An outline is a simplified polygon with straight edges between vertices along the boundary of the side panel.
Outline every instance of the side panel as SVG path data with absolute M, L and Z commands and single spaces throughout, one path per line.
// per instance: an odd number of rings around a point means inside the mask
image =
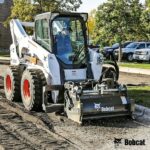
M 102 70 L 103 61 L 103 57 L 102 54 L 101 54 L 97 52 L 92 49 L 89 49 L 90 57 L 90 61 L 92 72 L 93 72 L 94 80 L 99 80 L 101 76 Z
M 48 59 L 48 70 L 52 71 L 51 72 L 51 85 L 61 85 L 60 72 L 60 67 L 58 62 L 54 54 L 49 54 Z
M 30 48 L 29 54 L 30 52 L 31 56 L 35 56 L 41 61 L 43 69 L 49 76 L 47 78 L 47 84 L 50 85 L 59 85 L 61 84 L 60 75 L 60 69 L 59 64 L 54 54 L 51 53 L 47 51 L 42 47 L 32 40 L 29 40 L 28 45 L 29 50 Z

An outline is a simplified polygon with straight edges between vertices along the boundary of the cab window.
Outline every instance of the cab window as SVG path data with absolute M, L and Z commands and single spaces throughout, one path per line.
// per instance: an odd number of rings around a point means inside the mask
M 58 59 L 62 61 L 63 63 L 71 65 L 84 64 L 86 63 L 85 46 L 85 39 L 83 29 L 84 31 L 81 19 L 78 17 L 58 17 L 54 19 L 52 23 L 52 28 L 54 44 L 53 51 L 56 55 Z
M 37 20 L 35 24 L 35 34 L 37 43 L 41 44 L 40 45 L 48 50 L 50 50 L 50 45 L 49 30 L 49 25 L 47 20 L 45 19 L 41 20 Z

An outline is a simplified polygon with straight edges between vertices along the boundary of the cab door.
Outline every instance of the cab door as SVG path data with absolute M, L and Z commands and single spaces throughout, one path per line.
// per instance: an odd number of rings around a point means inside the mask
M 50 35 L 49 25 L 49 21 L 46 19 L 40 19 L 42 20 L 37 20 L 35 23 L 35 36 L 36 42 L 42 46 L 44 48 L 50 51 L 51 51 Z

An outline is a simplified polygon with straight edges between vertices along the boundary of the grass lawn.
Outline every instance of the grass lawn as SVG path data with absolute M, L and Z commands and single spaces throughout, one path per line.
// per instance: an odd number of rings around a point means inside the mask
M 0 52 L 0 57 L 9 57 L 10 56 L 10 52 Z
M 131 87 L 132 86 L 128 87 L 128 96 L 133 99 L 134 99 L 136 103 L 150 108 L 150 86 L 143 86 L 145 87 L 141 86 L 133 86 Z
M 150 62 L 149 64 L 147 63 L 148 64 L 144 63 L 120 63 L 119 66 L 133 68 L 137 68 L 146 69 L 150 69 Z

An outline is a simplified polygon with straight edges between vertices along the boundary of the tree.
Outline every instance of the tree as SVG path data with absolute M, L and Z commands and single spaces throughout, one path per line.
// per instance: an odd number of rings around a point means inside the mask
M 80 0 L 34 0 L 35 3 L 39 4 L 41 10 L 41 14 L 42 12 L 53 11 L 76 11 L 80 6 L 81 3 L 82 5 L 82 1 Z
M 142 13 L 141 20 L 141 22 L 143 27 L 143 31 L 144 33 L 147 38 L 147 40 L 150 40 L 150 0 L 146 0 L 145 7 L 145 8 Z
M 147 6 L 150 10 L 150 0 L 145 0 L 146 8 Z
M 99 6 L 98 9 L 96 13 L 96 22 L 95 24 L 96 42 L 100 42 L 104 44 L 110 44 L 114 42 L 118 42 L 120 46 L 119 55 L 118 61 L 121 61 L 122 55 L 122 51 L 121 46 L 123 41 L 128 40 L 132 39 L 132 38 L 141 36 L 141 24 L 140 19 L 142 12 L 143 9 L 140 3 L 139 4 L 139 0 L 107 0 L 109 1 Z
M 34 17 L 37 11 L 38 11 L 36 6 L 33 5 L 29 3 L 25 0 L 13 0 L 13 5 L 11 9 L 11 16 L 6 20 L 8 21 L 13 18 L 17 18 L 22 20 L 25 21 L 33 21 L 33 15 Z
M 7 23 L 10 19 L 15 18 L 17 18 L 23 21 L 33 21 L 35 15 L 38 14 L 45 12 L 60 11 L 58 12 L 67 11 L 74 11 L 78 8 L 81 6 L 79 5 L 83 2 L 80 0 L 31 0 L 13 0 L 14 2 L 14 4 L 11 10 L 11 16 L 7 19 Z
M 89 35 L 90 39 L 93 39 L 93 37 L 95 33 L 94 34 L 95 22 L 95 18 L 96 10 L 95 9 L 93 10 L 89 13 L 88 22 L 88 27 Z
M 147 29 L 146 29 L 149 23 L 147 22 L 148 20 L 144 17 L 148 17 L 146 13 L 145 15 L 145 11 L 146 9 L 141 3 L 140 5 L 138 0 L 132 2 L 130 8 L 131 6 L 131 18 L 133 18 L 130 26 L 131 30 L 128 36 L 129 37 L 129 36 L 132 37 L 128 39 L 136 40 L 140 40 L 139 41 L 143 40 L 147 41 L 149 40 L 148 33 L 149 33 Z

